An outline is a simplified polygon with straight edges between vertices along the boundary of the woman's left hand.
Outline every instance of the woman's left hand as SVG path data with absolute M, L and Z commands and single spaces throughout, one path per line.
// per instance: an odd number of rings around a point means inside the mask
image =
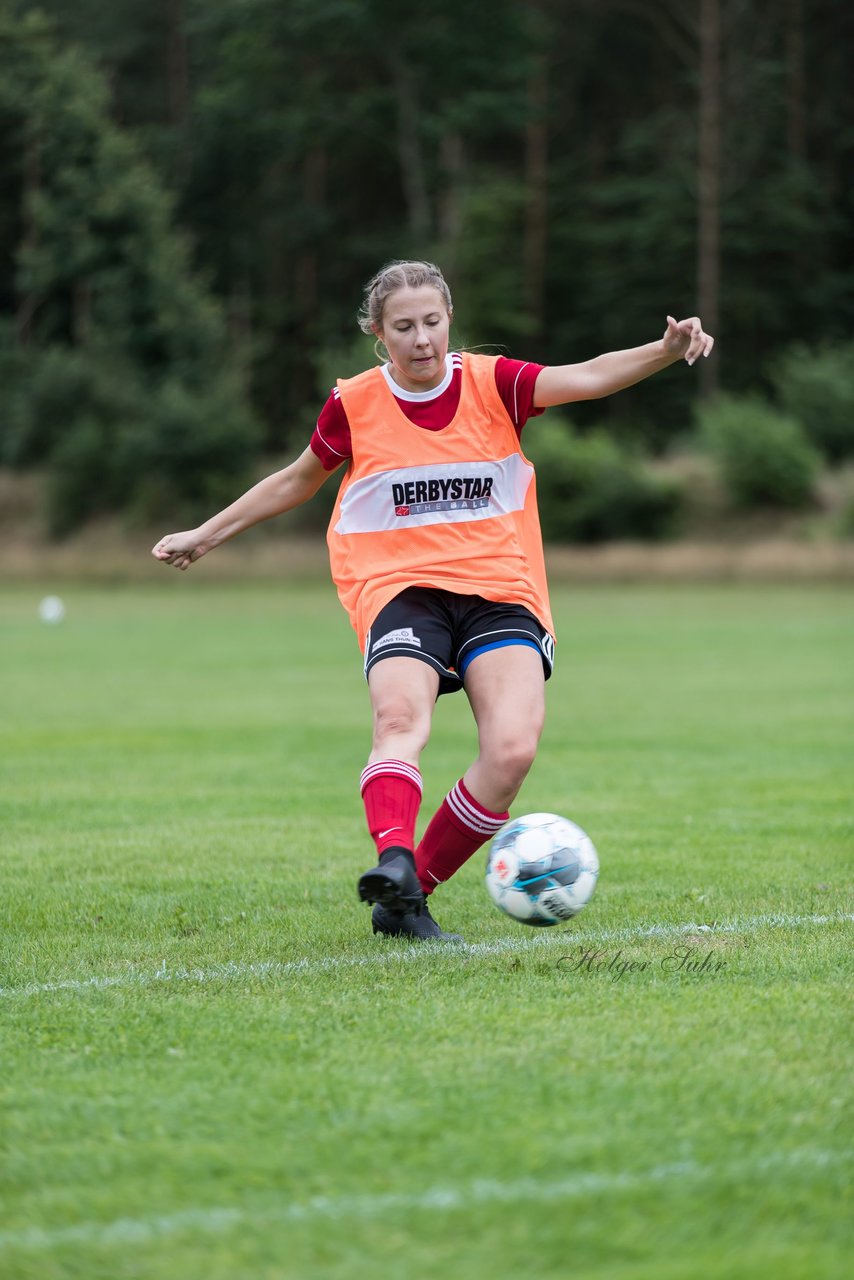
M 708 357 L 714 345 L 714 338 L 704 332 L 699 317 L 694 317 L 678 321 L 673 316 L 667 316 L 667 327 L 663 339 L 663 345 L 666 352 L 677 357 L 683 357 L 691 366 L 700 355 Z

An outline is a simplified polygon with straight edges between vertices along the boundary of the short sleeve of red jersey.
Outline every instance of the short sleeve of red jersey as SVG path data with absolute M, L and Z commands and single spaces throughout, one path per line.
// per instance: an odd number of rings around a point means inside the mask
M 495 368 L 496 389 L 519 435 L 528 418 L 540 415 L 545 410 L 534 406 L 533 399 L 537 377 L 544 366 L 536 363 L 498 357 Z M 352 450 L 349 424 L 336 387 L 330 394 L 322 409 L 310 441 L 310 446 L 326 471 L 332 471 L 351 457 Z M 412 405 L 405 401 L 399 403 L 406 414 L 425 428 L 435 430 L 445 426 L 455 412 L 456 400 L 450 405 L 440 403 L 449 397 L 449 392 L 431 406 L 436 421 L 419 420 Z M 457 382 L 457 397 L 460 389 Z
M 321 411 L 310 441 L 310 446 L 326 471 L 332 471 L 351 457 L 351 440 L 349 423 L 336 387 L 330 394 Z
M 496 387 L 503 403 L 519 434 L 529 418 L 541 415 L 545 409 L 534 406 L 533 399 L 537 377 L 545 366 L 536 363 L 517 360 L 499 356 L 495 368 Z

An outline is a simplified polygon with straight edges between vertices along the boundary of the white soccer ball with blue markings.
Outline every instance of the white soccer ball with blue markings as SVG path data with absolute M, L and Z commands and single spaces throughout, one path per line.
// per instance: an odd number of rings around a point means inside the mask
M 590 838 L 579 826 L 567 819 L 551 813 L 535 813 L 512 819 L 501 828 L 490 843 L 486 872 L 487 889 L 494 903 L 516 921 L 533 926 L 551 926 L 567 921 L 585 907 L 595 891 L 599 870 L 598 854 Z

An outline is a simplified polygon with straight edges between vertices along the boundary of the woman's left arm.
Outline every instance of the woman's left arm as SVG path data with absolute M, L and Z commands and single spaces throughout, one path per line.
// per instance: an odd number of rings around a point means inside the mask
M 534 394 L 534 406 L 541 408 L 582 400 L 598 399 L 631 386 L 683 358 L 691 366 L 700 355 L 707 357 L 712 351 L 714 339 L 704 332 L 698 316 L 679 321 L 668 315 L 666 330 L 661 340 L 638 347 L 604 354 L 579 364 L 545 367 L 537 377 Z

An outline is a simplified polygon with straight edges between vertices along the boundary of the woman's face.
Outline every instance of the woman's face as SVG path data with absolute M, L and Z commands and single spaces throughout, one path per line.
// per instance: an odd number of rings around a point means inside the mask
M 393 379 L 405 390 L 415 392 L 431 390 L 440 384 L 445 375 L 445 360 L 448 349 L 450 318 L 443 296 L 434 287 L 427 285 L 416 288 L 400 288 L 385 299 L 381 326 L 374 330 L 387 348 L 392 363 L 391 372 Z

